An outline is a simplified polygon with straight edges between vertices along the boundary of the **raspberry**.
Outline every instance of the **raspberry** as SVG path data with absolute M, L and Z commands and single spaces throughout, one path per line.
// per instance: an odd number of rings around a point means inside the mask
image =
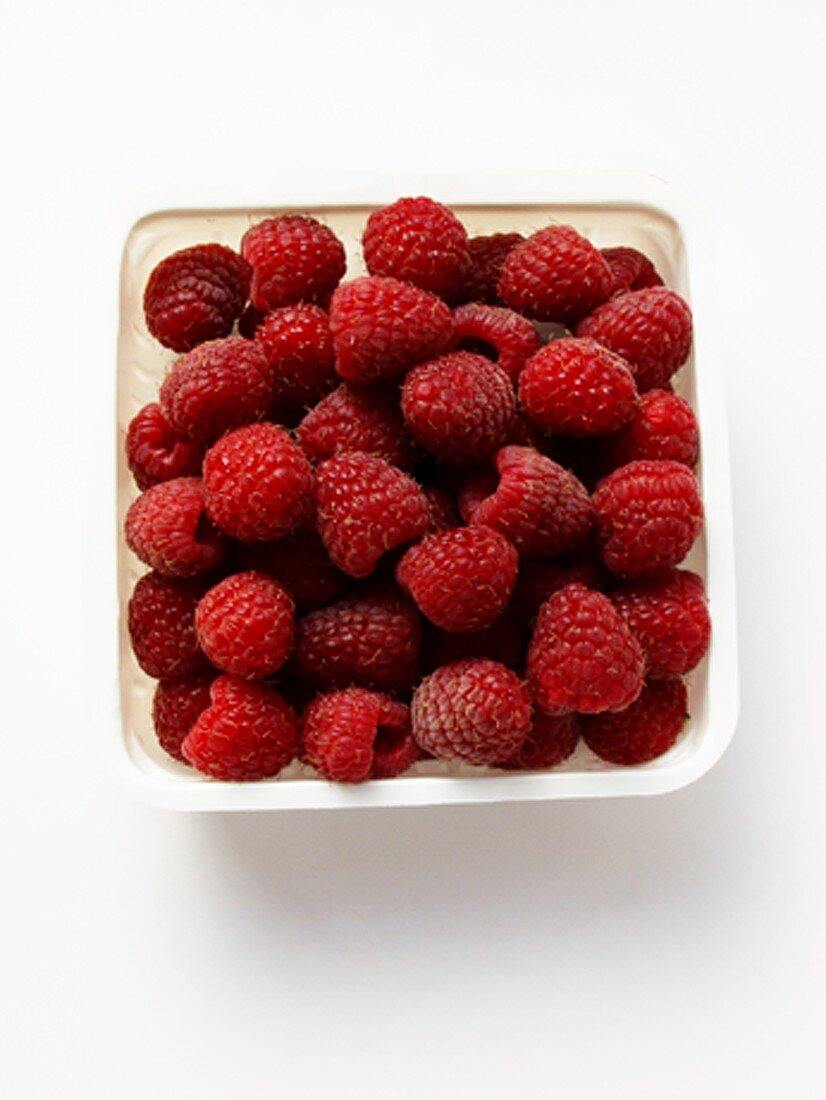
M 508 603 L 516 582 L 518 556 L 514 547 L 498 532 L 482 526 L 455 529 L 427 537 L 406 552 L 397 566 L 396 577 L 402 589 L 409 593 L 423 614 L 435 625 L 448 632 L 463 633 L 485 629 L 495 621 Z
M 254 679 L 271 675 L 284 665 L 292 651 L 294 638 L 294 604 L 289 594 L 283 586 L 267 575 L 251 571 L 232 575 L 211 588 L 199 602 L 195 615 L 195 626 L 201 647 L 214 665 L 223 671 L 243 678 Z
M 201 713 L 181 745 L 184 759 L 200 771 L 216 779 L 235 781 L 252 781 L 277 775 L 296 755 L 299 737 L 298 720 L 292 708 L 275 690 L 259 683 L 251 683 L 233 676 L 220 675 L 210 688 L 211 705 Z
M 479 659 L 488 659 L 512 668 L 518 667 L 522 659 L 522 634 L 512 615 L 507 610 L 486 629 L 470 633 L 458 634 L 447 632 L 431 625 L 427 625 L 422 652 L 427 671 L 462 660 Z
M 546 431 L 577 437 L 605 435 L 618 429 L 633 416 L 637 398 L 637 392 L 632 373 L 624 361 L 592 340 L 572 338 L 557 340 L 545 346 L 529 359 L 519 378 L 519 401 L 526 414 Z
M 209 665 L 198 643 L 194 622 L 196 606 L 204 591 L 203 582 L 173 579 L 156 573 L 149 573 L 140 578 L 136 584 L 128 605 L 127 624 L 133 651 L 140 667 L 148 675 L 154 678 L 179 677 L 200 671 Z
M 703 510 L 697 483 L 691 471 L 680 463 L 663 460 L 638 460 L 619 468 L 599 482 L 592 498 L 603 560 L 611 571 L 627 578 L 667 569 L 677 565 L 687 554 L 702 528 Z
M 260 542 L 274 539 L 293 532 L 312 517 L 314 478 L 312 468 L 300 447 L 279 427 L 269 422 L 238 428 L 219 439 L 205 455 L 203 470 L 203 482 L 207 514 L 220 530 L 243 542 Z
M 597 249 L 571 226 L 555 225 L 538 231 L 511 250 L 504 262 L 498 290 L 506 305 L 520 313 L 537 320 L 565 322 L 585 315 L 607 300 L 613 284 L 611 269 Z
M 532 709 L 526 686 L 514 672 L 495 662 L 483 659 L 462 661 L 442 667 L 423 680 L 414 693 L 411 705 L 413 734 L 420 746 L 439 760 L 457 760 L 483 765 L 501 764 L 520 750 L 530 730 Z
M 638 389 L 641 393 L 654 388 L 662 387 L 687 360 L 692 344 L 692 319 L 689 307 L 677 293 L 664 287 L 651 287 L 626 293 L 606 303 L 579 323 L 576 336 L 591 337 L 626 360 L 633 369 Z
M 203 244 L 181 250 L 163 259 L 151 273 L 144 292 L 143 304 L 147 329 L 163 345 L 177 352 L 185 352 L 204 342 L 229 335 L 236 319 L 241 315 L 249 291 L 251 272 L 248 264 L 237 253 L 219 244 Z
M 370 778 L 391 778 L 407 770 L 421 753 L 412 736 L 409 708 L 385 695 L 355 687 L 317 697 L 308 709 L 303 720 L 302 738 L 304 758 L 325 778 L 342 782 L 360 782 Z
M 381 458 L 360 451 L 335 456 L 322 464 L 317 470 L 317 526 L 328 554 L 335 565 L 353 578 L 363 578 L 372 573 L 384 553 L 423 535 L 430 525 L 430 506 L 420 487 L 407 475 Z
M 200 715 L 210 705 L 210 688 L 215 676 L 211 674 L 169 680 L 162 680 L 158 683 L 153 697 L 152 712 L 153 723 L 158 742 L 168 755 L 181 762 L 185 762 L 181 749 L 182 742 Z
M 219 565 L 225 554 L 225 541 L 206 518 L 202 482 L 196 478 L 177 478 L 149 488 L 132 503 L 125 518 L 125 533 L 127 545 L 139 559 L 155 570 L 169 576 L 187 577 L 206 572 Z
M 293 666 L 303 681 L 322 688 L 346 687 L 352 684 L 383 691 L 395 691 L 410 687 L 416 679 L 422 632 L 418 612 L 395 588 L 389 586 L 357 593 L 307 615 L 298 621 Z
M 443 205 L 425 197 L 400 199 L 392 204 L 371 214 L 367 222 L 362 241 L 365 264 L 371 275 L 390 276 L 444 297 L 456 291 L 471 263 L 466 231 L 454 214 Z
M 402 469 L 412 469 L 415 463 L 415 449 L 405 429 L 398 403 L 398 392 L 374 386 L 367 388 L 342 384 L 308 412 L 297 429 L 298 438 L 304 451 L 313 462 L 317 463 L 340 453 L 362 451 L 377 455 Z
M 422 490 L 429 503 L 431 518 L 427 533 L 434 533 L 447 530 L 460 525 L 461 519 L 457 508 L 451 497 L 444 491 L 436 487 L 427 487 Z
M 659 757 L 672 747 L 688 718 L 686 686 L 678 679 L 652 681 L 646 684 L 637 700 L 621 713 L 596 715 L 582 719 L 582 731 L 585 742 L 596 755 L 605 760 L 619 765 L 636 765 L 645 763 Z
M 334 292 L 330 305 L 330 326 L 335 346 L 337 372 L 345 381 L 366 383 L 399 377 L 417 363 L 442 353 L 450 344 L 452 333 L 451 313 L 446 304 L 428 292 L 391 278 L 363 277 L 344 284 Z
M 587 562 L 566 566 L 554 561 L 524 561 L 520 565 L 517 583 L 511 605 L 513 612 L 521 623 L 527 626 L 532 626 L 543 603 L 555 593 L 570 584 L 578 582 L 592 589 L 598 588 L 600 579 L 596 568 Z
M 187 438 L 209 443 L 228 430 L 263 418 L 270 405 L 273 381 L 272 371 L 261 348 L 257 343 L 237 337 L 232 337 L 203 344 L 177 360 L 161 386 L 159 399 L 161 410 L 174 429 Z
M 527 666 L 528 680 L 536 705 L 546 714 L 559 715 L 572 711 L 585 714 L 623 710 L 638 696 L 643 684 L 644 662 L 643 650 L 607 596 L 587 589 L 583 584 L 573 583 L 555 593 L 540 609 L 528 651 Z
M 703 581 L 694 573 L 684 570 L 676 570 L 662 578 L 623 585 L 612 593 L 612 599 L 631 630 L 639 641 L 646 655 L 648 678 L 656 678 L 684 675 L 697 666 L 708 650 L 711 625 Z
M 492 487 L 489 496 L 468 492 L 461 499 L 464 519 L 474 525 L 482 525 L 495 529 L 512 542 L 523 556 L 540 558 L 551 557 L 571 549 L 588 534 L 592 526 L 592 511 L 588 493 L 572 473 L 530 448 L 507 446 L 500 449 L 495 456 L 495 464 L 499 477 L 498 484 Z
M 407 376 L 402 391 L 402 411 L 406 425 L 417 442 L 437 457 L 456 462 L 481 461 L 506 440 L 515 412 L 515 402 L 512 384 L 504 371 L 484 357 L 465 351 L 456 351 L 415 367 Z
M 319 536 L 313 527 L 305 527 L 291 535 L 273 541 L 237 547 L 235 561 L 239 571 L 255 570 L 271 576 L 286 588 L 300 611 L 308 611 L 326 604 L 342 595 L 347 585 L 347 578 L 330 562 Z
M 502 267 L 507 256 L 516 245 L 525 240 L 521 233 L 497 233 L 490 235 L 470 237 L 468 241 L 470 264 L 461 284 L 451 300 L 456 304 L 474 302 L 490 304 L 500 304 L 498 288 Z
M 603 447 L 603 458 L 610 470 L 638 459 L 666 459 L 680 462 L 691 468 L 696 466 L 699 456 L 699 429 L 696 417 L 690 405 L 680 396 L 655 388 L 642 395 L 631 421 L 615 434 L 605 439 Z
M 458 307 L 453 312 L 454 345 L 478 353 L 493 359 L 515 384 L 526 362 L 539 348 L 540 340 L 536 330 L 530 321 L 509 309 L 477 303 L 472 303 Z
M 555 767 L 572 755 L 578 743 L 580 734 L 580 720 L 577 715 L 547 716 L 537 712 L 534 716 L 532 725 L 526 740 L 518 753 L 506 762 L 503 767 L 514 770 L 544 770 Z
M 255 333 L 255 341 L 262 347 L 273 374 L 273 402 L 270 414 L 274 421 L 291 420 L 305 408 L 312 405 L 333 389 L 338 381 L 334 366 L 335 358 L 327 314 L 316 305 L 284 306 L 267 314 Z
M 284 215 L 264 220 L 253 226 L 245 233 L 241 243 L 242 254 L 252 268 L 250 299 L 255 308 L 266 311 L 301 303 L 319 303 L 325 301 L 340 281 L 347 269 L 344 247 L 332 231 L 312 217 L 301 215 Z
M 613 278 L 612 295 L 618 294 L 647 287 L 663 285 L 663 281 L 657 272 L 653 264 L 643 253 L 632 247 L 620 246 L 601 250 L 602 255 L 611 269 Z
M 155 402 L 143 407 L 133 418 L 128 427 L 125 446 L 128 466 L 139 488 L 143 490 L 161 482 L 180 477 L 196 475 L 200 473 L 203 450 L 200 445 L 183 439 L 176 434 Z

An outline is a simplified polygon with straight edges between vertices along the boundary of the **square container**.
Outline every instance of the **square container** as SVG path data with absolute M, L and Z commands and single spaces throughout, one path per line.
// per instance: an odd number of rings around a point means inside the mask
M 119 607 L 121 732 L 119 762 L 137 792 L 151 801 L 174 809 L 223 811 L 344 808 L 561 799 L 661 793 L 683 787 L 705 773 L 720 757 L 734 733 L 738 703 L 734 570 L 728 452 L 719 331 L 714 319 L 714 293 L 707 283 L 713 270 L 707 247 L 693 219 L 660 181 L 646 177 L 632 179 L 553 177 L 528 184 L 488 177 L 483 180 L 399 181 L 348 188 L 348 205 L 334 205 L 299 195 L 274 207 L 170 211 L 148 215 L 133 226 L 125 246 L 121 273 L 117 414 Z M 354 786 L 330 784 L 297 762 L 276 779 L 247 784 L 214 782 L 166 757 L 155 741 L 149 714 L 154 683 L 141 672 L 132 656 L 126 629 L 126 607 L 133 584 L 145 569 L 126 548 L 121 532 L 125 512 L 137 493 L 126 465 L 123 445 L 128 422 L 142 405 L 156 399 L 158 385 L 175 355 L 149 337 L 142 316 L 142 290 L 154 265 L 173 250 L 210 240 L 237 247 L 245 228 L 266 216 L 295 210 L 318 216 L 340 236 L 348 252 L 348 279 L 364 272 L 358 243 L 368 213 L 402 194 L 430 193 L 451 205 L 471 234 L 518 230 L 526 234 L 551 222 L 571 223 L 600 247 L 623 244 L 636 246 L 652 259 L 668 285 L 688 299 L 694 312 L 695 338 L 692 357 L 675 379 L 675 388 L 695 407 L 701 427 L 702 457 L 698 473 L 706 512 L 706 530 L 685 564 L 705 576 L 713 622 L 712 643 L 708 656 L 689 678 L 690 720 L 675 746 L 664 756 L 644 766 L 622 768 L 600 761 L 583 744 L 559 769 L 518 775 L 485 768 L 422 761 L 402 777 Z

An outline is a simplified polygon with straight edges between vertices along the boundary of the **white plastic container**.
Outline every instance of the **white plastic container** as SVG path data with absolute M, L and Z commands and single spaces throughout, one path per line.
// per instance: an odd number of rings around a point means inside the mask
M 352 205 L 307 204 L 300 196 L 271 208 L 166 212 L 149 215 L 136 224 L 127 238 L 122 264 L 118 353 L 118 519 L 120 630 L 121 767 L 141 796 L 171 809 L 217 811 L 344 808 L 563 799 L 663 793 L 685 786 L 704 774 L 720 757 L 734 733 L 738 704 L 734 570 L 727 434 L 722 375 L 724 365 L 717 341 L 713 295 L 705 281 L 713 267 L 699 228 L 661 182 L 653 179 L 577 178 L 556 176 L 527 185 L 508 180 L 498 192 L 496 179 L 445 181 L 439 186 L 386 181 L 366 195 L 352 190 Z M 175 356 L 148 337 L 142 314 L 142 291 L 152 266 L 175 249 L 212 240 L 236 247 L 247 226 L 273 213 L 299 210 L 319 216 L 343 239 L 348 253 L 348 278 L 363 272 L 358 239 L 369 211 L 401 195 L 423 191 L 449 203 L 472 234 L 516 230 L 527 233 L 553 221 L 573 224 L 600 247 L 623 244 L 639 247 L 653 260 L 667 283 L 691 301 L 696 335 L 692 358 L 675 379 L 675 389 L 689 400 L 699 416 L 702 438 L 700 480 L 706 512 L 705 532 L 686 564 L 705 576 L 713 621 L 712 645 L 706 660 L 689 678 L 690 720 L 676 745 L 660 759 L 643 766 L 623 768 L 601 762 L 583 745 L 559 769 L 544 773 L 506 774 L 498 770 L 425 762 L 402 777 L 353 786 L 329 784 L 296 762 L 276 779 L 249 784 L 212 782 L 168 758 L 154 741 L 150 713 L 153 684 L 138 668 L 130 649 L 126 626 L 126 604 L 137 577 L 146 570 L 126 548 L 121 534 L 123 517 L 136 492 L 124 460 L 123 443 L 128 421 L 143 404 L 155 399 L 159 382 Z M 489 200 L 496 195 L 516 196 L 509 202 Z

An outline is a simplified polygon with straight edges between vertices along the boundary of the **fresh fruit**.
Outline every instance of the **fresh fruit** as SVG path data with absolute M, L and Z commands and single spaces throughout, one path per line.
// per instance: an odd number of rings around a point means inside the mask
M 200 473 L 204 447 L 178 435 L 166 419 L 157 403 L 149 403 L 132 418 L 127 431 L 125 446 L 128 466 L 139 488 L 143 490 L 165 481 L 179 477 L 196 476 Z
M 638 459 L 666 459 L 681 462 L 693 470 L 699 459 L 699 428 L 696 416 L 687 401 L 673 393 L 658 389 L 652 389 L 642 395 L 630 421 L 617 432 L 603 440 L 601 451 L 602 460 L 610 470 Z
M 163 679 L 158 682 L 153 696 L 152 718 L 157 740 L 166 753 L 176 760 L 185 763 L 181 744 L 201 714 L 210 704 L 210 687 L 215 677 L 214 673 L 188 676 L 178 679 Z
M 337 454 L 358 451 L 377 455 L 403 470 L 411 470 L 415 464 L 416 450 L 405 428 L 399 405 L 398 390 L 390 386 L 354 386 L 343 383 L 310 410 L 298 426 L 297 437 L 304 451 L 315 464 Z
M 663 577 L 626 584 L 613 590 L 611 598 L 645 652 L 648 678 L 657 678 L 685 675 L 699 664 L 708 649 L 711 626 L 703 579 L 688 570 L 675 570 Z
M 206 518 L 203 486 L 199 478 L 178 478 L 150 487 L 132 503 L 125 517 L 125 536 L 127 544 L 139 559 L 158 572 L 171 577 L 186 577 L 210 571 L 220 564 L 225 554 L 225 540 Z
M 517 382 L 519 375 L 527 360 L 540 348 L 540 338 L 532 323 L 514 311 L 501 307 L 472 302 L 453 310 L 453 339 L 456 347 L 478 353 L 490 358 L 506 373 L 513 383 Z
M 606 761 L 624 766 L 644 764 L 662 755 L 672 747 L 688 719 L 686 687 L 682 680 L 676 678 L 648 682 L 635 702 L 620 713 L 588 716 L 581 720 L 583 738 L 594 753 Z
M 502 766 L 514 770 L 544 770 L 558 766 L 574 752 L 580 737 L 580 718 L 576 715 L 548 716 L 536 711 L 527 737 L 520 750 Z
M 146 674 L 154 678 L 183 677 L 207 668 L 209 663 L 198 642 L 194 622 L 196 606 L 205 589 L 204 581 L 174 579 L 154 572 L 145 575 L 138 580 L 129 601 L 127 612 L 127 625 L 132 648 L 139 665 Z
M 519 233 L 496 233 L 489 235 L 482 235 L 469 238 L 468 245 L 470 264 L 460 286 L 451 299 L 455 304 L 470 303 L 502 304 L 498 292 L 498 286 L 504 261 L 514 246 L 522 242 L 525 238 Z
M 627 291 L 662 285 L 663 281 L 657 272 L 652 261 L 641 252 L 634 248 L 626 246 L 620 246 L 600 250 L 602 255 L 611 269 L 613 278 L 612 295 L 620 294 Z
M 427 197 L 401 198 L 369 216 L 363 237 L 363 250 L 366 267 L 371 275 L 394 277 L 446 298 L 457 290 L 471 264 L 467 234 L 460 221 L 447 207 Z
M 261 221 L 246 231 L 241 243 L 241 252 L 252 268 L 250 297 L 253 307 L 266 311 L 300 303 L 325 303 L 343 276 L 347 267 L 344 247 L 332 231 L 314 218 L 304 215 L 283 215 Z
M 292 650 L 294 638 L 294 603 L 284 587 L 268 575 L 249 571 L 227 577 L 208 591 L 199 602 L 195 614 L 195 627 L 201 648 L 216 667 L 235 676 L 251 679 L 259 679 L 274 674 L 285 664 Z
M 391 778 L 407 770 L 420 757 L 420 748 L 412 736 L 409 707 L 388 696 L 356 687 L 316 697 L 305 713 L 302 726 L 302 756 L 325 778 L 342 782 L 360 782 L 370 778 Z
M 335 369 L 335 354 L 327 314 L 316 305 L 303 304 L 282 307 L 267 314 L 256 328 L 254 338 L 263 350 L 273 374 L 272 403 L 269 416 L 277 422 L 291 421 L 305 409 L 316 403 L 336 386 L 338 379 Z

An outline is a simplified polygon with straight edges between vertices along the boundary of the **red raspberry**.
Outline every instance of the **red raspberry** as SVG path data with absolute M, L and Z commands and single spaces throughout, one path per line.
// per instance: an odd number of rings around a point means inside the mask
M 324 605 L 341 596 L 347 586 L 348 580 L 331 562 L 314 527 L 305 527 L 292 535 L 272 541 L 237 547 L 235 561 L 239 571 L 255 570 L 271 576 L 285 587 L 300 610 L 307 611 Z
M 219 565 L 225 554 L 225 541 L 206 518 L 202 482 L 196 478 L 177 478 L 149 488 L 132 503 L 125 518 L 125 533 L 127 545 L 139 559 L 157 571 L 169 576 L 187 577 L 206 572 Z
M 268 313 L 255 332 L 255 341 L 262 347 L 274 376 L 271 418 L 276 421 L 291 420 L 304 409 L 312 405 L 334 388 L 338 380 L 335 370 L 335 356 L 327 314 L 316 305 L 285 306 Z
M 415 463 L 415 449 L 405 429 L 399 408 L 398 391 L 377 387 L 358 387 L 342 384 L 308 412 L 297 429 L 298 438 L 304 451 L 313 462 L 318 463 L 337 454 L 358 451 L 374 454 L 403 469 L 412 469 Z
M 511 605 L 512 609 L 518 620 L 526 626 L 533 625 L 541 607 L 553 594 L 572 583 L 580 583 L 589 588 L 596 589 L 600 587 L 600 578 L 596 568 L 587 562 L 567 566 L 553 561 L 522 561 L 520 565 L 517 583 Z
M 251 270 L 245 260 L 232 250 L 219 244 L 204 244 L 180 250 L 162 260 L 153 270 L 146 285 L 143 302 L 146 323 L 150 333 L 163 345 L 177 352 L 185 352 L 206 341 L 227 336 L 244 308 L 250 285 Z
M 680 463 L 663 460 L 638 460 L 621 467 L 600 481 L 592 497 L 603 561 L 612 572 L 627 578 L 671 568 L 679 563 L 691 548 L 703 525 L 703 510 L 697 482 L 689 469 Z
M 128 605 L 127 624 L 133 651 L 140 667 L 148 675 L 155 678 L 188 676 L 209 666 L 206 657 L 198 643 L 194 622 L 196 606 L 205 589 L 201 581 L 176 580 L 153 572 L 140 578 L 136 584 Z
M 546 431 L 568 436 L 585 437 L 604 435 L 617 430 L 633 416 L 637 398 L 637 392 L 632 373 L 624 361 L 592 340 L 571 338 L 557 340 L 545 346 L 529 359 L 519 378 L 519 401 L 526 414 Z
M 210 687 L 214 679 L 213 673 L 171 680 L 162 680 L 158 683 L 153 697 L 152 712 L 153 723 L 158 742 L 171 757 L 185 763 L 181 747 L 183 741 L 201 714 L 210 704 Z
M 512 668 L 519 666 L 523 656 L 522 633 L 512 615 L 507 610 L 486 629 L 470 633 L 458 634 L 446 632 L 428 623 L 422 650 L 424 663 L 428 671 L 462 660 L 479 659 L 488 659 Z
M 264 220 L 253 226 L 245 233 L 241 243 L 242 254 L 252 268 L 250 296 L 253 307 L 266 311 L 300 303 L 319 303 L 325 301 L 340 281 L 347 269 L 344 247 L 332 231 L 314 218 L 303 215 L 284 215 Z
M 591 337 L 626 360 L 633 369 L 638 389 L 641 393 L 654 388 L 662 387 L 688 359 L 692 341 L 692 319 L 689 307 L 677 293 L 664 287 L 651 287 L 626 293 L 606 303 L 579 323 L 576 336 Z
M 453 633 L 464 633 L 486 629 L 500 616 L 512 594 L 517 577 L 518 556 L 514 547 L 498 532 L 482 526 L 455 529 L 426 537 L 406 552 L 397 566 L 396 577 L 401 587 L 410 594 L 423 614 L 438 627 Z
M 463 516 L 469 523 L 493 528 L 509 539 L 523 556 L 541 558 L 552 557 L 571 549 L 590 532 L 593 520 L 589 494 L 572 473 L 530 448 L 507 446 L 500 449 L 495 456 L 495 464 L 499 477 L 498 483 L 481 499 L 474 493 L 466 493 L 461 500 Z
M 605 439 L 603 447 L 603 457 L 610 470 L 638 459 L 666 459 L 681 462 L 690 468 L 696 466 L 699 456 L 699 426 L 691 406 L 680 396 L 656 388 L 642 395 L 631 421 L 617 433 Z
M 535 320 L 564 322 L 583 316 L 608 299 L 613 283 L 611 269 L 597 249 L 571 226 L 555 225 L 538 231 L 511 250 L 503 265 L 498 291 L 507 306 Z
M 404 772 L 419 758 L 420 750 L 412 735 L 409 708 L 385 695 L 355 687 L 317 697 L 304 716 L 302 733 L 303 757 L 325 778 L 341 782 L 360 782 L 370 778 L 391 778 Z
M 293 648 L 294 634 L 294 603 L 285 588 L 266 574 L 250 571 L 232 575 L 211 588 L 198 604 L 195 615 L 195 626 L 201 647 L 215 666 L 225 672 L 248 679 L 262 678 L 273 674 L 285 664 Z
M 459 512 L 452 498 L 444 491 L 435 487 L 427 487 L 422 490 L 429 502 L 431 518 L 428 533 L 436 533 L 461 525 L 461 519 Z
M 454 344 L 458 347 L 481 354 L 493 359 L 515 384 L 527 360 L 540 348 L 540 337 L 530 321 L 509 309 L 477 303 L 471 303 L 459 307 L 453 311 Z
M 514 672 L 495 662 L 483 659 L 462 661 L 441 667 L 422 681 L 414 693 L 411 705 L 411 716 L 414 736 L 421 747 L 438 759 L 463 761 L 481 765 L 502 764 L 520 750 L 530 730 L 532 709 L 526 686 Z
M 299 732 L 298 720 L 292 708 L 275 690 L 259 683 L 251 683 L 233 676 L 223 675 L 214 680 L 210 690 L 211 705 L 203 711 L 182 743 L 183 758 L 200 771 L 216 779 L 235 781 L 252 781 L 275 776 L 292 761 L 298 748 Z
M 402 391 L 402 412 L 408 428 L 416 441 L 437 457 L 456 462 L 470 462 L 483 460 L 506 439 L 515 413 L 515 402 L 512 384 L 504 371 L 484 357 L 465 351 L 457 351 L 415 367 L 407 376 Z
M 334 292 L 330 305 L 330 325 L 336 352 L 336 370 L 345 381 L 366 383 L 400 377 L 415 364 L 445 351 L 451 342 L 452 324 L 450 310 L 444 302 L 425 291 L 394 279 L 377 277 L 363 277 L 344 284 Z
M 293 666 L 303 681 L 322 688 L 346 687 L 352 684 L 384 691 L 408 689 L 416 679 L 422 632 L 418 611 L 393 587 L 383 587 L 357 593 L 307 615 L 298 621 Z
M 546 770 L 557 766 L 573 754 L 578 742 L 580 734 L 580 719 L 577 715 L 548 716 L 535 712 L 532 727 L 520 751 L 502 766 L 514 770 Z
M 164 481 L 200 473 L 203 449 L 200 445 L 183 439 L 176 434 L 155 402 L 143 407 L 133 418 L 128 427 L 125 446 L 128 466 L 139 488 L 143 490 Z
M 258 343 L 237 337 L 230 338 L 203 344 L 176 361 L 161 387 L 159 399 L 161 410 L 174 429 L 187 438 L 210 442 L 228 430 L 263 418 L 270 406 L 274 376 Z
M 427 197 L 401 199 L 369 216 L 363 236 L 363 251 L 366 266 L 371 275 L 390 276 L 441 296 L 448 296 L 457 289 L 470 265 L 467 234 L 461 223 L 448 208 Z
M 502 267 L 507 256 L 516 245 L 524 241 L 524 237 L 519 233 L 498 233 L 490 235 L 469 237 L 468 246 L 470 258 L 470 265 L 459 288 L 451 298 L 455 304 L 474 302 L 493 304 L 500 303 L 498 288 Z
M 279 427 L 269 422 L 238 428 L 219 439 L 206 454 L 202 471 L 207 514 L 220 530 L 243 542 L 260 542 L 274 539 L 296 530 L 312 517 L 314 509 L 313 493 L 314 477 L 310 464 L 300 447 Z
M 711 625 L 703 581 L 698 575 L 685 570 L 676 570 L 661 578 L 624 585 L 612 592 L 612 599 L 631 630 L 639 641 L 647 657 L 647 674 L 651 679 L 683 675 L 697 666 L 708 650 Z
M 635 248 L 624 246 L 619 246 L 600 250 L 602 255 L 611 269 L 613 279 L 612 294 L 616 295 L 631 290 L 663 285 L 663 281 L 657 272 L 651 260 Z
M 428 529 L 431 517 L 429 504 L 420 487 L 409 476 L 379 457 L 361 452 L 354 452 L 335 456 L 322 464 L 317 470 L 317 526 L 328 554 L 335 565 L 352 577 L 364 578 L 373 572 L 384 553 L 422 536 Z
M 585 714 L 622 710 L 634 701 L 642 688 L 644 672 L 644 656 L 640 645 L 608 598 L 575 582 L 551 596 L 540 609 L 528 651 L 527 666 L 528 679 L 536 705 L 545 713 L 557 715 L 572 711 Z
M 637 700 L 621 713 L 596 715 L 582 719 L 582 731 L 585 742 L 596 755 L 605 760 L 619 765 L 636 765 L 648 762 L 662 755 L 672 747 L 689 717 L 687 711 L 687 692 L 684 684 L 679 678 L 648 682 Z

